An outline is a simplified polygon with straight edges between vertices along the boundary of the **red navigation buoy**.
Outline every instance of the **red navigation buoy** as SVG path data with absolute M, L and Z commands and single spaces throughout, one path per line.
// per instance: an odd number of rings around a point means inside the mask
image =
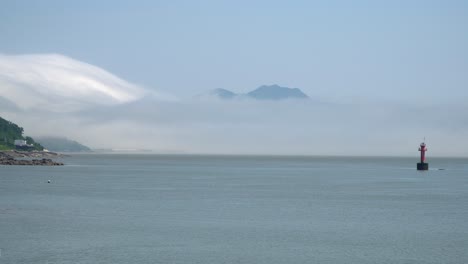
M 427 149 L 425 142 L 422 142 L 420 145 L 419 149 L 420 153 L 420 163 L 417 163 L 417 170 L 428 170 L 429 166 L 426 162 L 425 151 L 426 153 Z

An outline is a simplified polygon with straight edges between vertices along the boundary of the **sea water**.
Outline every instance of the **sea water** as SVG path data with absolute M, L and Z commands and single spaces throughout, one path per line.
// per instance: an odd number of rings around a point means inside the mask
M 468 159 L 434 158 L 429 160 L 431 171 L 416 172 L 416 158 L 381 158 L 230 156 L 153 155 L 109 155 L 85 154 L 62 159 L 67 165 L 59 167 L 0 166 L 0 263 L 269 263 L 468 263 Z

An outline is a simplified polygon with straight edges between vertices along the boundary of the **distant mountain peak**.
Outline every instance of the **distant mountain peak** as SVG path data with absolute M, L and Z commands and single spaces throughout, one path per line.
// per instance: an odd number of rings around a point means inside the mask
M 195 96 L 196 98 L 203 99 L 214 99 L 229 100 L 233 99 L 238 96 L 237 94 L 233 92 L 226 89 L 220 88 L 216 88 L 205 93 Z
M 231 99 L 237 96 L 237 94 L 233 92 L 226 89 L 220 88 L 216 88 L 210 92 L 211 95 L 215 95 L 221 98 L 226 99 Z
M 304 99 L 309 97 L 298 88 L 294 88 L 282 87 L 276 84 L 272 85 L 263 85 L 259 87 L 255 90 L 248 93 L 247 92 L 247 96 L 260 100 L 272 100 L 293 99 Z
M 201 98 L 213 98 L 225 100 L 229 100 L 237 98 L 249 98 L 257 100 L 273 100 L 296 99 L 305 99 L 309 97 L 298 88 L 293 88 L 283 87 L 276 84 L 271 85 L 263 85 L 252 91 L 245 94 L 237 94 L 229 90 L 221 88 L 217 88 L 209 91 L 196 97 Z

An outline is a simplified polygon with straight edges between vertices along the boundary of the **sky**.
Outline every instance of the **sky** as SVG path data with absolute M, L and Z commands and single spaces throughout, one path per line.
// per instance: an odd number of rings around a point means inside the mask
M 456 94 L 466 96 L 468 57 L 468 2 L 464 1 L 276 1 L 46 1 L 16 1 L 2 1 L 0 31 L 0 51 L 7 54 L 58 53 L 101 67 L 127 80 L 152 89 L 160 89 L 179 96 L 190 96 L 201 91 L 217 88 L 226 88 L 241 92 L 251 90 L 261 85 L 277 83 L 289 87 L 298 87 L 311 95 L 330 97 L 377 97 L 411 101 L 426 93 L 428 101 L 453 100 Z
M 62 131 L 95 147 L 112 147 L 96 135 L 112 134 L 113 128 L 138 127 L 147 134 L 139 135 L 129 131 L 114 137 L 122 149 L 131 146 L 135 137 L 155 137 L 149 148 L 171 152 L 329 154 L 375 154 L 374 144 L 385 141 L 390 153 L 396 155 L 413 153 L 409 146 L 426 135 L 445 155 L 468 155 L 466 143 L 456 144 L 466 141 L 468 113 L 465 106 L 468 93 L 468 1 L 337 1 L 21 1 L 0 1 L 0 59 L 3 105 L 15 103 L 24 108 L 20 111 L 0 109 L 5 117 L 25 119 L 25 128 L 30 128 L 32 134 L 50 134 L 46 127 L 38 127 L 38 109 L 50 104 L 49 126 L 68 126 Z M 248 92 L 265 83 L 299 88 L 321 105 L 309 105 L 299 108 L 293 103 L 201 103 L 192 100 L 193 96 L 215 88 L 225 88 L 237 92 Z M 108 107 L 114 99 L 105 97 L 107 93 L 131 94 L 132 101 L 147 98 L 138 107 L 126 101 L 113 110 L 125 117 L 117 120 L 101 105 L 94 105 L 98 97 Z M 84 124 L 92 124 L 84 135 L 73 131 Z M 32 91 L 38 95 L 26 102 L 18 99 Z

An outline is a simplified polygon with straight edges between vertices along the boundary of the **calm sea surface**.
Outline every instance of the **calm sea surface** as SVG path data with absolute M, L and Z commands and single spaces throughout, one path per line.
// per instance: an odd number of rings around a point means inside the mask
M 73 155 L 63 160 L 68 165 L 61 167 L 14 167 L 0 166 L 0 263 L 281 263 L 468 263 L 468 159 L 429 158 L 431 170 L 426 172 L 415 171 L 417 158 L 344 158 L 310 157 L 212 156 L 143 155 L 91 155 Z

